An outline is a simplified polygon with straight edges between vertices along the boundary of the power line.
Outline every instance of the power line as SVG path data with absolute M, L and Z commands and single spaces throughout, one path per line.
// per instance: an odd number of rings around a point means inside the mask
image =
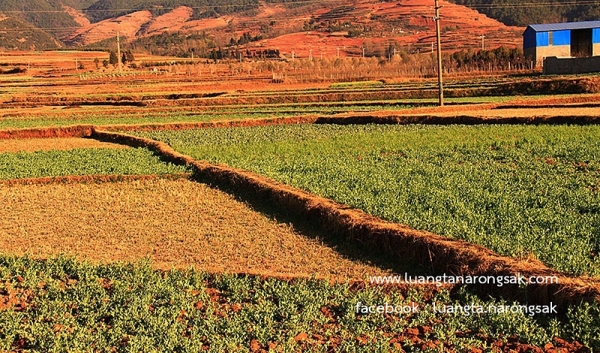
M 139 8 L 126 8 L 104 9 L 85 9 L 77 10 L 85 13 L 90 12 L 124 12 L 133 11 L 156 10 L 173 10 L 180 7 L 187 7 L 196 10 L 219 8 L 230 8 L 234 7 L 239 8 L 255 9 L 261 6 L 259 2 L 253 4 L 237 5 L 232 4 L 228 5 L 210 5 L 194 6 L 182 5 L 175 7 L 152 6 Z M 7 10 L 3 11 L 0 11 L 0 13 L 61 13 L 66 12 L 63 10 Z M 299 0 L 289 4 L 295 5 L 299 3 L 306 4 L 324 4 L 324 1 L 320 0 Z M 288 4 L 283 2 L 281 3 L 274 2 L 268 4 L 273 5 L 283 5 Z M 341 3 L 341 0 L 337 0 L 335 1 L 331 1 L 328 3 Z
M 579 6 L 600 5 L 600 1 L 594 0 L 568 0 L 570 1 L 524 2 L 517 2 L 510 4 L 505 3 L 501 4 L 474 3 L 468 4 L 456 4 L 454 5 L 474 8 L 499 8 L 508 7 L 529 8 L 553 6 L 553 7 L 574 6 Z M 149 10 L 173 10 L 179 7 L 185 6 L 194 10 L 201 10 L 217 8 L 230 8 L 232 7 L 254 9 L 261 7 L 259 3 L 254 4 L 238 5 L 213 5 L 193 6 L 183 5 L 176 7 L 170 7 L 154 6 L 147 8 L 126 8 L 104 9 L 83 9 L 79 11 L 86 13 L 113 12 L 130 12 Z M 64 10 L 5 10 L 0 13 L 64 13 Z M 295 5 L 299 3 L 304 4 L 323 4 L 323 0 L 301 0 L 291 3 Z M 432 8 L 428 5 L 399 5 L 402 7 L 427 8 Z M 283 5 L 287 3 L 269 3 L 272 5 Z M 336 3 L 341 1 L 332 1 Z
M 496 4 L 474 3 L 467 5 L 455 5 L 459 6 L 463 6 L 475 9 L 493 9 L 506 7 L 517 8 L 557 7 L 576 6 L 591 6 L 596 5 L 600 6 L 600 1 L 596 0 L 571 0 L 559 2 L 550 1 L 540 2 L 517 2 L 513 4 Z M 2 29 L 3 32 L 21 32 L 27 30 L 61 31 L 81 29 L 82 27 L 73 26 L 67 27 L 33 27 L 27 27 L 11 29 Z M 178 7 L 157 7 L 155 6 L 149 9 L 137 8 L 125 8 L 101 10 L 82 10 L 82 12 L 119 12 L 129 14 L 139 11 L 143 11 L 152 9 L 169 10 L 174 10 Z M 261 6 L 259 3 L 246 5 L 217 5 L 191 6 L 181 5 L 195 10 L 230 7 L 235 6 L 239 7 L 250 6 L 254 9 Z M 65 13 L 65 11 L 59 10 L 9 10 L 0 12 L 5 14 L 14 13 Z M 266 18 L 262 19 L 250 19 L 244 20 L 244 23 L 259 23 L 267 21 L 284 22 L 290 21 L 287 19 L 279 19 Z M 323 0 L 301 0 L 292 2 L 294 4 L 324 4 Z M 420 8 L 424 10 L 430 10 L 432 7 L 428 5 L 400 5 L 403 7 Z M 269 3 L 273 5 L 280 5 L 286 3 Z M 334 3 L 341 1 L 330 1 Z M 99 23 L 95 21 L 92 25 Z M 310 19 L 308 18 L 299 18 L 302 19 Z

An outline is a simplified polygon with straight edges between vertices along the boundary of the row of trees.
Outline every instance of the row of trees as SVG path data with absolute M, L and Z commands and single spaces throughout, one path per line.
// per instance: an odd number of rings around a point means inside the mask
M 113 67 L 117 67 L 118 63 L 118 53 L 113 50 L 109 50 L 109 58 L 102 61 L 102 63 L 98 57 L 93 60 L 97 70 L 98 68 L 99 70 L 101 62 L 106 69 L 109 65 L 113 65 Z M 121 60 L 122 65 L 130 65 L 130 66 L 134 64 L 135 56 L 131 50 L 127 50 L 123 52 L 122 51 Z M 83 69 L 83 66 L 78 68 Z
M 506 70 L 512 68 L 517 68 L 522 67 L 528 63 L 521 49 L 515 48 L 508 48 L 503 46 L 492 50 L 480 50 L 476 51 L 472 49 L 464 50 L 453 53 L 445 59 L 446 66 L 459 69 L 480 70 L 486 70 L 490 68 L 490 66 L 498 70 Z
M 587 1 L 579 3 L 575 1 L 547 0 L 530 0 L 525 3 L 520 0 L 449 0 L 457 4 L 468 6 L 508 25 L 525 26 L 536 23 L 546 23 L 570 21 L 597 20 L 600 16 L 600 4 Z
M 252 36 L 250 32 L 245 32 L 241 37 L 236 40 L 235 38 L 231 38 L 230 41 L 230 46 L 241 45 L 243 45 L 251 42 L 258 41 L 263 39 L 263 36 L 261 35 Z

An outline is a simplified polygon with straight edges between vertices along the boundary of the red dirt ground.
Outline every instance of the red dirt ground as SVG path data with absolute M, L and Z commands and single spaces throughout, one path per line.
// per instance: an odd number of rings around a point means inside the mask
M 429 51 L 435 39 L 435 23 L 433 19 L 433 2 L 426 0 L 407 0 L 385 3 L 363 0 L 354 11 L 335 20 L 370 25 L 378 29 L 367 38 L 347 38 L 334 33 L 318 32 L 299 32 L 257 42 L 255 46 L 269 48 L 278 48 L 283 55 L 291 56 L 293 50 L 296 57 L 308 57 L 312 48 L 313 57 L 322 55 L 328 57 L 337 56 L 337 48 L 340 47 L 340 56 L 355 56 L 362 55 L 362 47 L 367 42 L 371 45 L 382 46 L 394 40 L 408 50 L 418 48 L 423 52 Z M 517 47 L 521 45 L 521 35 L 523 28 L 509 27 L 474 10 L 445 1 L 439 2 L 442 7 L 441 25 L 444 30 L 442 37 L 443 50 L 458 50 L 471 47 L 481 48 L 481 34 L 486 36 L 486 48 L 502 46 Z M 382 21 L 372 19 L 377 17 L 384 18 L 386 22 L 408 22 L 407 25 L 423 27 L 420 31 L 397 27 L 391 28 L 380 28 Z
M 355 4 L 352 10 L 339 15 L 329 13 L 344 4 L 334 0 L 329 0 L 301 9 L 287 9 L 279 5 L 261 4 L 258 11 L 250 16 L 224 16 L 199 20 L 191 20 L 192 9 L 183 5 L 161 16 L 153 17 L 149 11 L 139 11 L 117 18 L 86 25 L 82 20 L 82 14 L 70 8 L 69 13 L 83 25 L 66 39 L 71 43 L 83 45 L 114 37 L 117 30 L 129 39 L 166 32 L 195 32 L 207 30 L 216 37 L 226 41 L 231 37 L 237 37 L 246 31 L 254 35 L 261 34 L 260 25 L 270 26 L 270 33 L 276 37 L 252 43 L 251 47 L 277 49 L 284 55 L 291 56 L 292 50 L 297 57 L 308 57 L 312 48 L 313 55 L 335 57 L 340 46 L 340 56 L 357 56 L 362 54 L 362 47 L 367 41 L 370 45 L 383 46 L 391 40 L 400 44 L 426 51 L 430 48 L 434 38 L 433 3 L 428 0 L 405 0 L 390 2 L 382 2 L 375 0 L 362 0 Z M 474 10 L 445 1 L 441 1 L 442 11 L 441 23 L 443 30 L 443 43 L 446 50 L 456 50 L 468 47 L 481 48 L 481 35 L 485 35 L 486 47 L 490 48 L 502 45 L 520 46 L 523 28 L 509 27 Z M 368 26 L 371 30 L 364 35 L 368 38 L 347 38 L 344 32 L 330 33 L 319 30 L 315 32 L 304 32 L 302 27 L 313 15 L 318 22 L 327 21 Z

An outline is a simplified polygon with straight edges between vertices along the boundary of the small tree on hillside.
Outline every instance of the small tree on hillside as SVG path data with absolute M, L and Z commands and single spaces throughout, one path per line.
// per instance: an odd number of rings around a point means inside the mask
M 122 61 L 123 64 L 130 63 L 132 63 L 135 59 L 134 54 L 130 51 L 132 50 L 128 50 L 124 52 L 123 52 L 121 61 Z
M 109 53 L 109 63 L 114 66 L 118 65 L 118 58 L 117 53 L 111 50 Z

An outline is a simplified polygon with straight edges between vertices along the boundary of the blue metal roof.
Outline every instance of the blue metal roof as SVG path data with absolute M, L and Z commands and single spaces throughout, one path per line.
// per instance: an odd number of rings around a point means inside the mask
M 600 28 L 600 21 L 585 21 L 581 22 L 558 23 L 552 24 L 534 24 L 527 26 L 538 32 L 556 31 L 565 30 L 574 30 L 583 29 Z

